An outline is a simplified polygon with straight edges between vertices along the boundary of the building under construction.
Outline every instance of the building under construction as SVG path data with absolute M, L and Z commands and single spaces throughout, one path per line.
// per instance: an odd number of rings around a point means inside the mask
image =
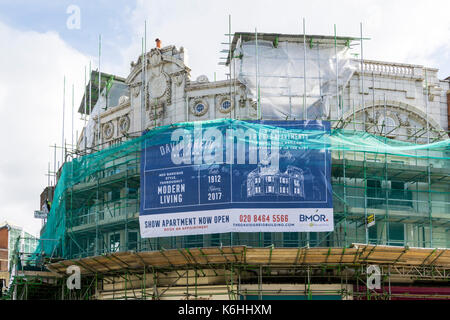
M 86 121 L 76 147 L 65 149 L 65 162 L 58 171 L 56 187 L 52 190 L 52 206 L 41 232 L 38 249 L 26 255 L 12 280 L 8 295 L 15 299 L 283 299 L 450 299 L 450 166 L 448 126 L 450 115 L 450 81 L 437 79 L 437 69 L 416 65 L 365 60 L 363 54 L 363 36 L 356 38 L 332 36 L 229 32 L 222 62 L 229 72 L 227 80 L 211 81 L 205 76 L 190 80 L 190 69 L 184 64 L 184 48 L 165 46 L 143 51 L 125 78 L 92 70 L 79 109 Z M 314 149 L 319 142 L 330 155 L 330 191 L 332 195 L 332 231 L 270 232 L 216 232 L 144 237 L 140 223 L 145 191 L 141 188 L 143 173 L 142 158 L 147 147 L 164 143 L 173 127 L 187 130 L 197 123 L 261 129 L 265 121 L 295 122 L 300 120 L 329 122 L 332 129 L 317 142 L 305 143 L 303 149 Z M 67 268 L 74 265 L 81 269 L 81 290 L 66 288 Z M 374 288 L 367 282 L 378 275 L 379 285 Z

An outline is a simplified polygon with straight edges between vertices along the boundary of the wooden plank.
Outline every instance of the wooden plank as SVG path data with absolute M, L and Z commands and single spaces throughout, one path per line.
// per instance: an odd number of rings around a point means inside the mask
M 358 247 L 344 248 L 249 248 L 244 246 L 228 247 L 219 248 L 215 247 L 198 249 L 179 250 L 175 249 L 158 251 L 133 253 L 126 252 L 114 253 L 111 257 L 99 256 L 80 259 L 66 260 L 49 264 L 49 269 L 62 274 L 69 265 L 73 264 L 77 261 L 86 272 L 114 272 L 130 268 L 138 270 L 148 265 L 157 268 L 171 268 L 176 269 L 181 266 L 191 265 L 202 266 L 213 269 L 220 265 L 232 263 L 241 263 L 245 265 L 260 265 L 295 266 L 300 264 L 319 265 L 357 264 L 370 262 L 397 265 L 409 265 L 413 266 L 428 265 L 450 266 L 450 255 L 448 250 L 438 248 L 433 254 L 433 249 L 422 249 L 399 247 L 364 245 L 358 245 Z M 108 258 L 114 260 L 109 262 Z

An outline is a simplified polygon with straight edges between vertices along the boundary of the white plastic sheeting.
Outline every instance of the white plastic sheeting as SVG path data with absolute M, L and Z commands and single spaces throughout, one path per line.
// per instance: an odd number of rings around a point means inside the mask
M 97 141 L 95 139 L 95 134 L 98 130 L 98 125 L 97 121 L 93 119 L 97 119 L 99 114 L 103 112 L 106 105 L 106 99 L 102 93 L 97 101 L 93 109 L 90 114 L 90 116 L 84 131 L 84 135 L 81 141 L 80 146 L 82 148 L 92 148 L 96 145 Z
M 242 55 L 240 60 L 235 58 L 237 78 L 246 85 L 248 97 L 257 102 L 259 87 L 259 95 L 262 119 L 325 119 L 330 116 L 330 108 L 337 108 L 338 104 L 336 97 L 336 92 L 341 93 L 355 71 L 357 66 L 356 62 L 351 59 L 348 47 L 339 46 L 335 49 L 334 45 L 315 45 L 311 48 L 308 43 L 305 48 L 304 43 L 290 42 L 280 42 L 275 49 L 271 41 L 258 41 L 256 46 L 256 41 L 247 41 L 242 44 L 238 42 L 234 56 Z
M 98 130 L 98 122 L 93 118 L 97 119 L 97 116 L 102 113 L 108 108 L 117 106 L 120 102 L 120 98 L 124 95 L 128 96 L 128 87 L 125 83 L 114 82 L 108 94 L 108 102 L 105 96 L 105 88 L 102 89 L 102 93 L 91 111 L 89 119 L 85 128 L 84 133 L 79 146 L 81 149 L 88 148 L 93 148 L 97 143 L 95 135 Z

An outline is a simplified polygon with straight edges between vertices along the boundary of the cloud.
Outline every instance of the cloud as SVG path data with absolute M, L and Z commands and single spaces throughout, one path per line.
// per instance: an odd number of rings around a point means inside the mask
M 0 52 L 0 69 L 2 73 L 0 80 L 0 109 L 2 116 L 0 127 L 0 146 L 1 150 L 0 165 L 0 221 L 10 220 L 24 227 L 26 231 L 38 234 L 42 222 L 33 218 L 33 211 L 39 209 L 39 196 L 47 182 L 46 174 L 49 160 L 53 161 L 53 154 L 49 146 L 55 143 L 61 145 L 63 88 L 63 77 L 67 74 L 65 121 L 65 135 L 67 142 L 71 143 L 71 85 L 75 82 L 75 111 L 84 81 L 84 66 L 88 64 L 89 58 L 69 46 L 54 32 L 42 33 L 16 30 L 0 22 L 0 37 L 5 45 Z M 75 127 L 80 129 L 79 115 L 76 114 Z M 56 160 L 61 160 L 60 150 Z
M 252 32 L 257 28 L 259 32 L 267 32 L 297 34 L 302 33 L 302 18 L 306 19 L 306 34 L 334 35 L 333 25 L 336 24 L 338 35 L 360 37 L 360 22 L 362 22 L 364 36 L 372 39 L 364 42 L 364 57 L 368 59 L 425 65 L 442 69 L 440 76 L 444 77 L 450 74 L 450 61 L 440 59 L 436 54 L 450 48 L 450 22 L 448 15 L 450 4 L 447 0 L 424 1 L 388 0 L 367 0 L 363 2 L 355 0 L 327 1 L 288 1 L 284 0 L 272 1 L 265 0 L 253 1 L 229 0 L 225 2 L 196 0 L 186 1 L 146 1 L 138 0 L 135 9 L 131 12 L 129 21 L 136 36 L 132 44 L 122 50 L 123 61 L 134 59 L 141 53 L 141 40 L 144 30 L 144 20 L 147 20 L 148 47 L 154 47 L 154 39 L 158 37 L 163 40 L 163 45 L 173 44 L 185 47 L 189 53 L 191 70 L 194 77 L 204 73 L 211 79 L 215 71 L 223 78 L 227 70 L 217 65 L 220 57 L 219 51 L 228 47 L 220 42 L 227 42 L 228 38 L 224 34 L 228 33 L 228 13 L 232 16 L 232 32 L 242 31 Z

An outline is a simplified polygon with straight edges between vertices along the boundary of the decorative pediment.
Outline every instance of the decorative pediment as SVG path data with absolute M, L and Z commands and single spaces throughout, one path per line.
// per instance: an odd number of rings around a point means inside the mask
M 161 64 L 162 60 L 161 54 L 159 50 L 155 48 L 156 49 L 152 49 L 148 54 L 148 64 L 151 66 L 157 66 Z
M 183 73 L 189 74 L 190 70 L 179 58 L 169 54 L 164 54 L 167 50 L 155 48 L 147 52 L 145 61 L 147 73 L 151 76 L 157 76 L 164 71 L 164 65 L 172 63 L 179 67 Z M 126 83 L 131 84 L 142 71 L 142 61 L 144 56 L 140 55 L 136 63 L 132 62 L 131 65 L 131 69 L 130 73 L 127 78 Z M 176 50 L 172 50 L 172 53 L 177 51 Z
M 132 96 L 137 97 L 138 97 L 141 90 L 141 88 L 142 82 L 140 81 L 138 82 L 136 82 L 130 85 L 130 89 Z

